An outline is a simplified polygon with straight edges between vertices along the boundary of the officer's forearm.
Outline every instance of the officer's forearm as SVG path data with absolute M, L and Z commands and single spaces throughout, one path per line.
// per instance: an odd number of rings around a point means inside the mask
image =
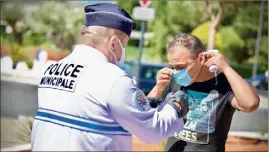
M 188 106 L 189 106 L 185 92 L 179 91 L 174 94 L 175 93 L 169 93 L 166 97 L 165 99 L 158 98 L 152 97 L 148 97 L 149 105 L 150 103 L 151 108 L 156 108 L 161 104 L 164 102 L 169 104 L 175 109 L 177 113 L 179 118 L 180 118 L 187 114 L 188 110 Z
M 147 96 L 147 97 L 151 97 L 160 98 L 162 96 L 163 90 L 161 89 L 157 86 L 155 86 Z

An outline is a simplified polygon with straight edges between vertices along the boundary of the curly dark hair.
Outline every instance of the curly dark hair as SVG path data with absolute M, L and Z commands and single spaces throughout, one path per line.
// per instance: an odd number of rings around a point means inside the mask
M 188 49 L 191 53 L 193 57 L 197 57 L 198 55 L 206 50 L 205 46 L 203 44 L 200 39 L 195 36 L 191 34 L 185 33 L 180 33 L 179 35 L 178 33 L 168 45 L 167 50 L 166 48 L 167 52 L 175 51 L 176 49 L 174 48 L 181 46 L 182 46 Z

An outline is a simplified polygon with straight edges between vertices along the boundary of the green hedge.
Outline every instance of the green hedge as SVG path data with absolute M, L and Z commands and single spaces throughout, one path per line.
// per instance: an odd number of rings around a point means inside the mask
M 231 63 L 230 66 L 236 71 L 244 78 L 248 78 L 252 76 L 252 72 L 253 66 L 252 64 L 243 64 Z M 257 73 L 260 74 L 258 73 L 263 73 L 266 71 L 264 70 L 263 70 L 260 68 L 259 67 Z

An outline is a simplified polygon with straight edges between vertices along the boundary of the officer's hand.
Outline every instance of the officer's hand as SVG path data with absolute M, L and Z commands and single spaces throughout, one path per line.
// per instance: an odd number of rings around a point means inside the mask
M 189 107 L 188 109 L 189 104 L 188 102 L 187 95 L 182 91 L 180 90 L 175 93 L 172 93 L 172 92 L 167 95 L 165 99 L 165 101 L 166 103 L 171 105 L 177 112 L 178 113 L 178 117 L 180 118 L 184 116 L 188 113 Z
M 158 90 L 163 91 L 170 81 L 172 77 L 172 74 L 173 70 L 168 68 L 164 68 L 160 70 L 159 70 L 157 74 L 156 87 L 157 85 Z

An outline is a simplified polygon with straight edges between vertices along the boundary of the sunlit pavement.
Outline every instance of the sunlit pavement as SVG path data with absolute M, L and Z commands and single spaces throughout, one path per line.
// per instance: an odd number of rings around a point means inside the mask
M 243 152 L 252 151 L 268 151 L 268 141 L 262 140 L 251 139 L 239 137 L 231 136 L 229 136 L 226 143 L 226 151 L 245 151 Z M 157 144 L 147 144 L 138 139 L 137 137 L 133 136 L 133 151 L 164 151 L 165 149 L 166 140 L 163 143 Z

